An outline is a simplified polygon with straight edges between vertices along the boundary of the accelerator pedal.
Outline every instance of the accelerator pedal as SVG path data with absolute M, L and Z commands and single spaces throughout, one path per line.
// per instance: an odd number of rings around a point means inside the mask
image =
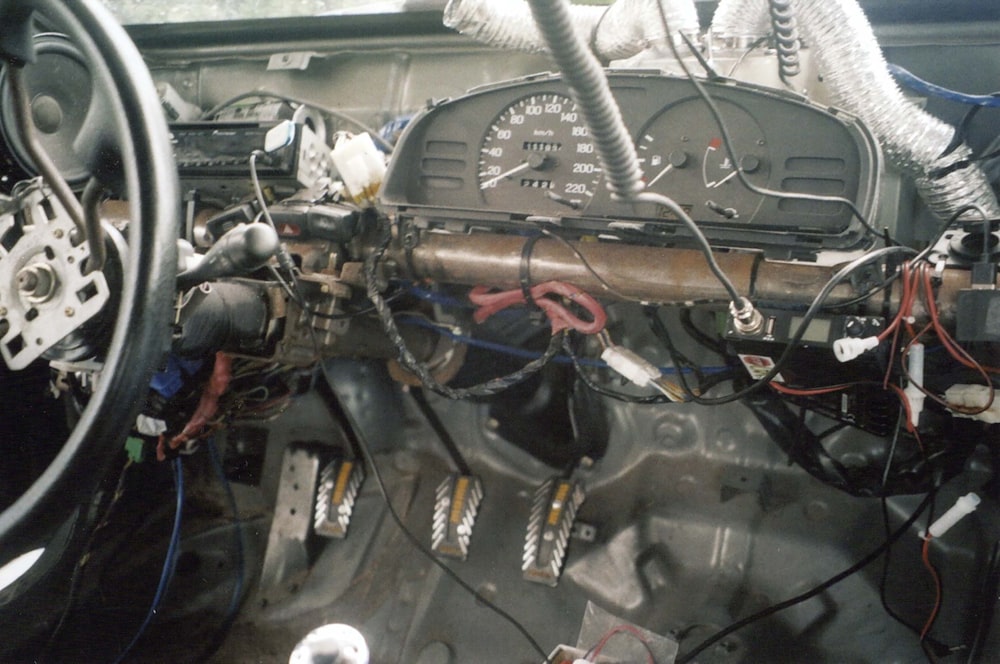
M 438 555 L 463 561 L 467 558 L 472 531 L 483 495 L 482 484 L 479 478 L 474 475 L 458 473 L 452 473 L 441 482 L 437 489 L 432 528 L 432 551 Z
M 346 537 L 358 492 L 365 477 L 363 466 L 358 460 L 341 458 L 329 462 L 321 473 L 317 491 L 314 524 L 314 531 L 319 535 L 330 538 L 342 539 Z
M 555 587 L 560 577 L 568 543 L 578 509 L 585 499 L 585 493 L 581 482 L 558 477 L 551 477 L 536 489 L 527 530 L 523 556 L 522 573 L 526 580 Z

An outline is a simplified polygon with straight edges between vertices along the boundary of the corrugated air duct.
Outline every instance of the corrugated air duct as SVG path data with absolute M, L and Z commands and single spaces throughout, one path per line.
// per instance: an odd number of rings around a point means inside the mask
M 1000 216 L 1000 206 L 986 176 L 978 165 L 974 164 L 949 172 L 947 166 L 970 157 L 970 150 L 964 143 L 946 156 L 942 156 L 955 134 L 953 127 L 929 114 L 905 98 L 890 74 L 870 24 L 855 0 L 796 0 L 794 5 L 799 29 L 805 42 L 809 45 L 835 105 L 855 115 L 867 124 L 894 165 L 915 178 L 918 190 L 930 209 L 943 218 L 949 218 L 965 205 L 979 205 L 989 216 Z M 713 20 L 712 32 L 721 37 L 759 37 L 770 31 L 768 0 L 721 0 Z M 977 219 L 979 215 L 969 212 L 962 218 Z M 932 177 L 940 169 L 948 173 L 941 177 Z
M 571 19 L 575 29 L 591 47 L 596 56 L 605 61 L 626 58 L 644 51 L 652 45 L 665 40 L 665 31 L 658 6 L 661 2 L 672 30 L 694 35 L 700 31 L 694 0 L 619 0 L 608 7 L 578 5 L 571 7 Z M 539 33 L 526 0 L 450 0 L 444 12 L 444 24 L 473 38 L 495 47 L 532 52 L 546 52 L 545 44 Z

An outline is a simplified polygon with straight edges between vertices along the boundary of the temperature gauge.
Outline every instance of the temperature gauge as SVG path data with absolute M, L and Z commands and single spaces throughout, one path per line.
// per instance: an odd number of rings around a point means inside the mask
M 762 204 L 763 197 L 747 189 L 740 180 L 738 170 L 742 171 L 749 181 L 757 186 L 766 187 L 770 171 L 767 150 L 767 142 L 759 125 L 747 112 L 737 105 L 726 101 L 717 101 L 733 141 L 737 164 L 725 146 L 718 127 L 700 99 L 689 99 L 667 108 L 650 122 L 640 135 L 637 148 L 646 178 L 646 189 L 669 196 L 679 203 L 696 221 L 745 223 L 753 219 Z M 671 219 L 669 211 L 661 210 L 656 215 Z

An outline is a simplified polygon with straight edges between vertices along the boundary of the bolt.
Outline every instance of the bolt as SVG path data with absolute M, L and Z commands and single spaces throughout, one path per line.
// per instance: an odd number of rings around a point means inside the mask
M 66 307 L 64 311 L 65 315 L 68 317 L 73 317 L 75 314 L 75 310 L 71 307 Z
M 61 229 L 55 229 L 53 232 L 54 237 L 57 239 L 62 239 L 64 236 L 64 231 Z
M 8 312 L 6 307 L 0 307 L 0 316 L 6 316 Z

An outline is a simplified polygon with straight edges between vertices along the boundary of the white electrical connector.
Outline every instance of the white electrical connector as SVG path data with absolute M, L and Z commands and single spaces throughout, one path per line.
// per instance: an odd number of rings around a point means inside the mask
M 980 497 L 974 493 L 970 493 L 960 497 L 952 507 L 940 517 L 925 531 L 920 531 L 920 537 L 924 539 L 931 538 L 938 538 L 942 536 L 962 519 L 976 509 L 981 501 Z
M 637 386 L 646 387 L 661 377 L 661 372 L 656 366 L 642 358 L 632 351 L 617 345 L 608 345 L 601 354 L 601 359 L 611 368 Z
M 837 360 L 843 363 L 853 360 L 865 352 L 878 346 L 880 341 L 876 335 L 864 338 L 859 338 L 847 337 L 835 340 L 833 344 L 833 348 L 834 354 Z
M 376 147 L 371 137 L 367 132 L 337 141 L 331 155 L 335 167 L 355 203 L 362 204 L 374 203 L 376 194 L 382 183 L 386 170 L 385 157 Z
M 925 395 L 921 388 L 924 382 L 924 345 L 918 342 L 911 345 L 908 354 L 908 370 L 909 382 L 905 388 L 904 392 L 909 403 L 910 423 L 913 427 L 918 427 L 919 418 L 924 406 Z
M 988 385 L 968 384 L 955 384 L 947 389 L 944 394 L 946 401 L 951 404 L 972 409 L 982 409 L 989 405 L 986 410 L 975 414 L 967 414 L 959 412 L 952 412 L 953 416 L 973 419 L 992 424 L 1000 423 L 1000 399 L 993 399 L 991 404 L 991 389 Z

